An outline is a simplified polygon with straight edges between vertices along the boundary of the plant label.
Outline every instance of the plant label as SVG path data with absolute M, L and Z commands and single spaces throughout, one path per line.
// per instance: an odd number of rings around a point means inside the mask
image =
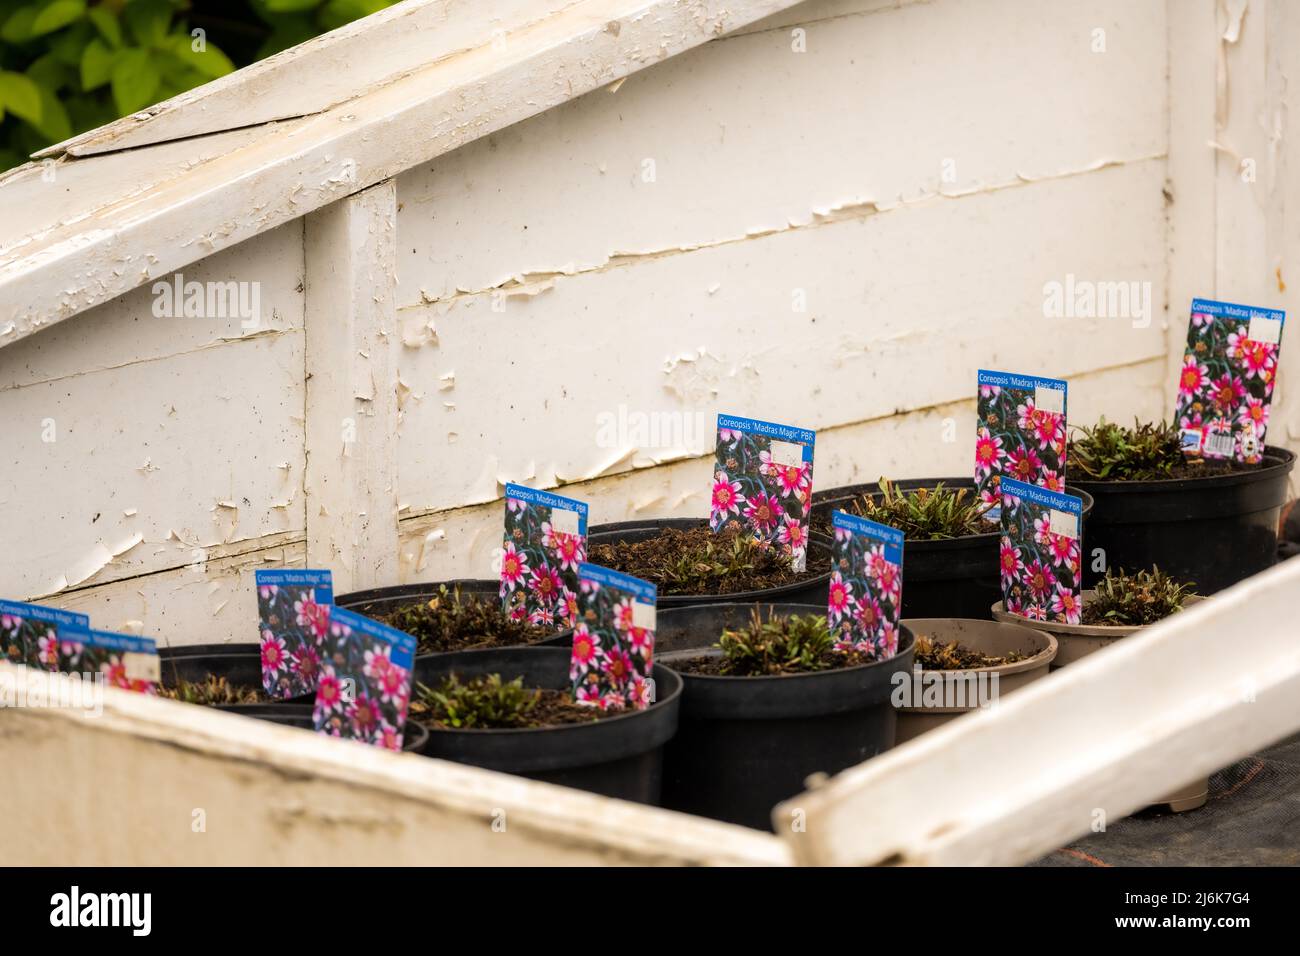
M 350 739 L 396 751 L 401 749 L 410 698 L 416 639 L 411 635 L 354 612 L 331 605 L 329 609 L 329 631 L 316 696 L 313 716 L 315 730 L 336 737 Z
M 1193 299 L 1186 350 L 1180 376 L 1175 412 L 1181 431 L 1183 452 L 1188 456 L 1255 464 L 1262 458 L 1285 317 L 1285 312 L 1202 299 Z
M 84 644 L 89 634 L 89 620 L 88 615 L 40 605 L 20 602 L 0 601 L 0 652 L 8 662 L 50 671 L 59 671 L 62 659 L 61 644 L 66 641 L 69 645 Z
M 1080 624 L 1081 606 L 1082 502 L 1080 498 L 1042 488 L 1004 475 L 1000 484 L 1002 499 L 1000 561 L 1002 591 L 1007 611 L 1032 619 L 1072 624 Z
M 792 570 L 806 570 L 811 504 L 815 431 L 726 415 L 719 415 L 711 498 L 710 528 L 716 532 L 731 526 L 741 526 L 766 546 L 778 548 L 790 557 Z
M 544 627 L 572 628 L 577 608 L 577 573 L 586 556 L 588 506 L 585 502 L 509 483 L 506 488 L 505 524 L 500 577 L 503 610 L 513 619 Z
M 832 513 L 834 536 L 832 572 L 828 598 L 828 626 L 837 638 L 837 647 L 868 653 L 878 659 L 891 658 L 897 651 L 903 580 L 904 533 L 899 529 L 842 511 Z
M 990 520 L 998 520 L 1001 506 L 1000 479 L 1005 476 L 1054 491 L 1064 492 L 1066 469 L 1066 426 L 1068 385 L 1064 380 L 979 369 L 977 376 L 978 391 L 975 460 L 975 484 L 981 499 L 992 506 L 986 514 Z
M 151 695 L 156 694 L 161 677 L 161 665 L 155 642 L 148 638 L 91 629 L 83 643 L 62 647 L 65 658 L 60 669 L 70 673 L 103 674 L 106 683 L 119 688 Z
M 657 592 L 655 584 L 597 565 L 585 563 L 578 568 L 580 615 L 574 629 L 570 673 L 574 698 L 577 702 L 606 709 L 646 709 L 652 701 L 652 672 Z
M 330 608 L 333 603 L 332 572 L 326 569 L 258 569 L 255 574 L 263 688 L 270 697 L 285 699 L 314 693 L 317 688 L 328 633 Z

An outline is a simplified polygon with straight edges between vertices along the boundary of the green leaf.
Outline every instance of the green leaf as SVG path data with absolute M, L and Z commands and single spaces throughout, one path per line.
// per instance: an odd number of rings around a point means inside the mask
M 62 28 L 73 22 L 82 18 L 86 11 L 86 0 L 48 0 L 37 13 L 31 26 L 31 36 L 41 36 Z
M 320 4 L 320 0 L 265 0 L 265 9 L 272 14 L 293 13 L 312 9 Z
M 38 12 L 34 7 L 25 7 L 19 9 L 9 16 L 0 30 L 0 39 L 12 44 L 19 44 L 25 42 L 33 36 L 32 27 Z
M 87 91 L 97 89 L 110 81 L 113 67 L 117 57 L 116 51 L 112 50 L 100 38 L 94 38 L 84 49 L 80 64 L 80 75 L 82 90 Z
M 158 46 L 165 44 L 174 12 L 173 8 L 167 0 L 131 0 L 123 11 L 123 17 L 131 34 L 140 46 Z
M 89 23 L 83 20 L 52 36 L 47 39 L 48 49 L 65 65 L 72 68 L 78 68 L 86 45 L 94 36 L 95 31 Z
M 270 35 L 257 52 L 257 58 L 262 59 L 310 39 L 318 34 L 319 30 L 303 14 L 276 18 Z
M 70 68 L 66 66 L 52 53 L 46 53 L 34 61 L 25 71 L 25 75 L 40 87 L 56 93 L 70 85 L 75 78 Z
M 192 39 L 188 34 L 176 34 L 169 38 L 168 47 L 171 53 L 185 65 L 195 70 L 207 79 L 217 78 L 234 71 L 234 65 L 226 55 L 212 43 L 207 42 L 203 51 L 194 51 Z
M 0 101 L 7 111 L 34 125 L 38 125 L 42 118 L 41 88 L 25 75 L 13 72 L 0 72 Z
M 40 89 L 41 121 L 34 126 L 49 143 L 61 141 L 72 137 L 72 128 L 66 111 L 62 103 L 49 90 Z
M 391 0 L 329 0 L 322 9 L 319 18 L 320 26 L 327 31 L 334 29 L 384 9 L 391 5 Z
M 115 104 L 122 115 L 128 115 L 155 102 L 155 95 L 160 84 L 160 72 L 149 50 L 131 49 L 119 53 L 111 73 L 112 94 Z
M 99 6 L 91 8 L 88 12 L 88 18 L 105 42 L 114 48 L 121 47 L 123 40 L 121 27 L 115 15 L 104 8 Z

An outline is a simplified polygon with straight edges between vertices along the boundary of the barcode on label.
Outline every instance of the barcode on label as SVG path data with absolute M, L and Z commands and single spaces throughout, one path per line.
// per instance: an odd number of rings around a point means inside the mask
M 139 652 L 125 652 L 122 656 L 122 662 L 127 680 L 137 680 L 158 683 L 161 678 L 160 660 L 159 655 Z
M 773 440 L 770 445 L 770 459 L 775 464 L 783 466 L 800 466 L 803 461 L 803 446 L 797 443 Z
M 1230 432 L 1223 433 L 1221 432 L 1211 431 L 1206 433 L 1203 446 L 1204 452 L 1215 457 L 1232 457 L 1235 449 L 1234 435 Z
M 551 517 L 551 526 L 555 532 L 575 535 L 579 533 L 579 512 L 557 508 L 552 510 Z
M 634 627 L 654 631 L 656 622 L 656 605 L 635 600 L 632 605 L 632 622 Z
M 1064 413 L 1064 390 L 1045 386 L 1036 386 L 1035 391 L 1035 406 L 1040 410 L 1051 413 L 1060 414 Z
M 1250 319 L 1247 339 L 1259 342 L 1274 344 L 1279 344 L 1282 325 L 1281 320 L 1260 316 L 1255 316 Z
M 1069 512 L 1053 509 L 1050 513 L 1050 530 L 1052 534 L 1062 537 L 1073 539 L 1078 536 L 1078 518 Z

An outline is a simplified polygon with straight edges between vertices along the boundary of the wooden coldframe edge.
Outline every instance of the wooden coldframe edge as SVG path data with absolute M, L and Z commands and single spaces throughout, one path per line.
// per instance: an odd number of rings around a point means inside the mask
M 402 860 L 428 865 L 603 864 L 662 865 L 787 865 L 789 852 L 774 835 L 431 758 L 394 753 L 293 728 L 108 687 L 102 689 L 102 710 L 0 705 L 0 764 L 19 769 L 6 783 L 6 805 L 30 824 L 5 839 L 4 863 L 51 865 L 180 862 L 215 864 L 282 865 L 287 862 L 381 863 Z M 0 662 L 0 692 L 31 676 L 29 670 Z M 191 807 L 206 809 L 208 831 L 202 839 L 191 835 Z M 76 813 L 45 812 L 62 801 L 80 805 Z M 50 675 L 55 687 L 70 695 L 68 676 Z
M 987 710 L 959 718 L 775 808 L 772 820 L 799 863 L 807 865 L 1016 865 L 1032 861 L 1108 822 L 1117 820 L 1178 787 L 1205 776 L 1300 729 L 1300 649 L 1294 625 L 1295 599 L 1300 590 L 1300 559 L 1275 567 L 1021 690 Z

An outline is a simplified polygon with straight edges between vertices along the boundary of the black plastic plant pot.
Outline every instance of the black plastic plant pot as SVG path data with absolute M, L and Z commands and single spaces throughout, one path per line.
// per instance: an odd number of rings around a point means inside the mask
M 805 790 L 807 777 L 815 773 L 837 774 L 894 746 L 897 716 L 890 697 L 898 681 L 910 680 L 914 653 L 914 634 L 903 626 L 896 655 L 890 659 L 854 667 L 784 676 L 742 677 L 681 674 L 684 685 L 678 734 L 667 746 L 664 807 L 769 831 L 773 806 Z M 662 664 L 672 669 L 674 660 L 697 656 L 716 643 L 725 628 L 744 626 L 755 608 L 754 604 L 713 604 L 663 611 L 657 617 L 656 652 Z M 762 615 L 826 614 L 826 605 L 782 604 L 757 606 Z
M 346 593 L 335 597 L 334 605 L 371 617 L 387 614 L 407 605 L 427 602 L 439 594 L 442 587 L 481 600 L 499 601 L 500 587 L 499 582 L 491 579 L 459 579 L 450 581 L 412 584 L 377 588 Z M 572 642 L 572 629 L 565 629 L 531 646 L 570 646 Z
M 1199 478 L 1144 481 L 1078 482 L 1096 501 L 1085 541 L 1084 588 L 1092 588 L 1105 572 L 1094 570 L 1093 554 L 1098 547 L 1104 550 L 1105 567 L 1133 571 L 1158 567 L 1177 580 L 1194 583 L 1197 594 L 1211 595 L 1277 563 L 1277 533 L 1281 510 L 1286 498 L 1288 476 L 1297 460 L 1294 452 L 1268 445 L 1261 468 Z
M 525 729 L 445 729 L 429 727 L 428 741 L 420 751 L 426 755 L 650 805 L 658 805 L 662 787 L 664 746 L 676 732 L 683 683 L 677 674 L 656 664 L 651 675 L 655 683 L 655 701 L 646 710 L 632 711 L 588 723 Z M 463 680 L 495 673 L 507 681 L 521 676 L 525 687 L 568 691 L 570 652 L 561 648 L 529 647 L 474 650 L 420 657 L 415 664 L 415 681 L 432 687 L 454 672 Z
M 830 570 L 819 573 L 811 570 L 801 579 L 777 587 L 725 594 L 680 595 L 659 593 L 656 606 L 661 609 L 709 604 L 754 602 L 825 603 L 828 598 Z M 588 548 L 595 544 L 612 544 L 637 542 L 654 537 L 667 528 L 687 530 L 708 524 L 705 519 L 691 518 L 661 518 L 611 523 L 591 527 L 588 531 Z M 815 556 L 825 563 L 830 561 L 830 539 L 824 535 L 810 534 L 808 553 L 810 565 Z
M 258 644 L 242 643 L 238 644 L 208 644 L 161 648 L 159 652 L 161 683 L 166 688 L 174 687 L 178 679 L 196 683 L 205 681 L 209 676 L 223 678 L 233 687 L 249 687 L 262 690 L 261 652 Z M 263 703 L 243 705 L 221 705 L 221 709 L 243 712 L 242 708 L 280 707 L 314 703 L 314 693 L 281 700 L 269 699 Z
M 250 717 L 307 730 L 315 730 L 311 706 L 276 707 L 261 705 L 240 705 L 217 708 Z M 428 735 L 428 729 L 417 722 L 408 720 L 404 725 L 402 752 L 417 753 L 425 746 Z
M 991 603 L 1001 599 L 999 560 L 1000 533 L 996 530 L 988 533 L 943 540 L 906 539 L 904 552 L 903 618 L 958 618 L 987 620 Z M 829 489 L 813 495 L 813 527 L 829 525 L 832 511 L 842 510 L 858 497 L 880 494 L 879 483 L 866 483 Z M 974 493 L 974 482 L 971 476 L 898 480 L 892 483 L 899 490 L 932 489 L 941 483 L 947 488 L 970 488 Z M 1085 546 L 1091 548 L 1093 498 L 1082 488 L 1067 483 L 1066 492 L 1082 499 Z

